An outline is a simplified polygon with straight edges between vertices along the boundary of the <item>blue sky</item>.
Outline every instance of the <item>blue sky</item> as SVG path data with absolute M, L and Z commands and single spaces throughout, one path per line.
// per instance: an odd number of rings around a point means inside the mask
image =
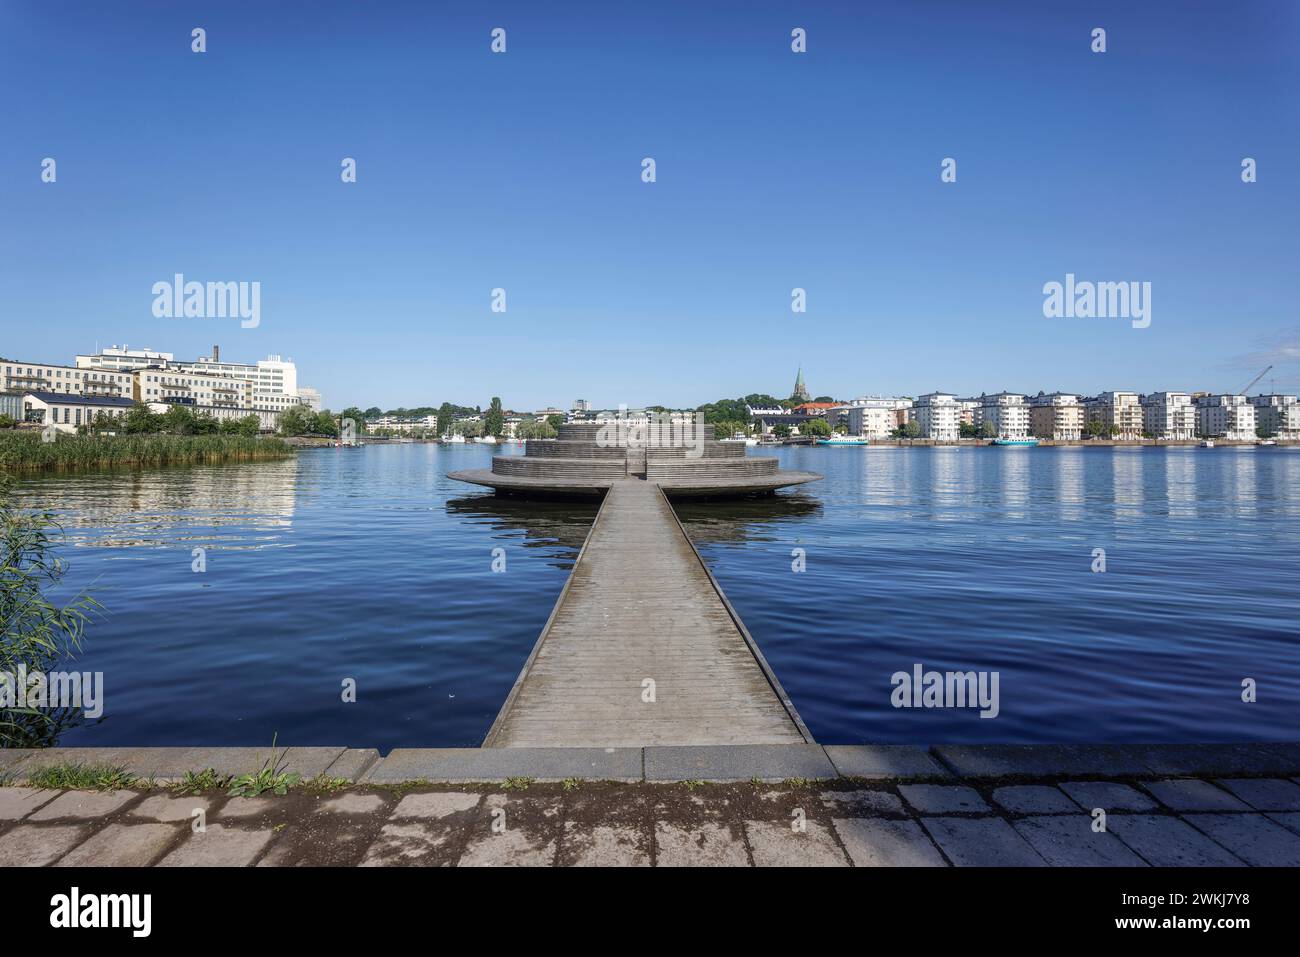
M 113 342 L 199 356 L 217 342 L 231 359 L 289 355 L 330 405 L 485 404 L 493 394 L 515 409 L 572 402 L 687 405 L 759 390 L 787 395 L 800 362 L 814 394 L 1198 388 L 1237 390 L 1269 361 L 1277 389 L 1300 387 L 1300 318 L 1295 287 L 1300 239 L 1300 6 L 1290 2 L 960 3 L 471 4 L 195 2 L 75 3 L 0 2 L 0 355 L 52 362 Z M 179 271 L 189 279 L 261 282 L 263 317 L 255 330 L 226 319 L 155 319 L 150 287 Z M 1044 318 L 1042 286 L 1070 272 L 1084 280 L 1152 282 L 1152 325 L 1138 331 L 1122 320 Z M 507 29 L 508 53 L 491 54 L 489 30 Z M 358 183 L 340 182 L 342 157 L 358 160 Z M 808 30 L 808 53 L 789 51 L 794 26 Z M 939 182 L 942 158 L 958 160 L 957 183 Z M 208 53 L 189 51 L 194 26 L 207 29 Z M 791 288 L 807 289 L 807 313 L 790 312 Z M 1256 158 L 1259 182 L 1241 183 L 1240 161 Z M 40 161 L 57 159 L 58 183 L 41 183 Z M 1090 30 L 1107 29 L 1107 53 L 1090 52 Z M 489 311 L 492 288 L 506 288 L 507 313 Z M 656 159 L 658 182 L 641 183 L 641 159 Z

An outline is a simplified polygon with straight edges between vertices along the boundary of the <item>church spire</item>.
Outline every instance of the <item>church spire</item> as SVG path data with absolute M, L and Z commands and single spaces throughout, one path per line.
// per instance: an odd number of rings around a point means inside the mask
M 810 401 L 811 397 L 804 382 L 802 374 L 802 368 L 800 364 L 798 370 L 792 398 L 802 402 Z

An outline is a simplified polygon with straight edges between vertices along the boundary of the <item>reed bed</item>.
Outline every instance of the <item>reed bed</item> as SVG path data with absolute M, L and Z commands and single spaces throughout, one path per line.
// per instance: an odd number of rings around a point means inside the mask
M 43 442 L 40 432 L 0 431 L 0 470 L 23 471 L 108 468 L 126 466 L 151 466 L 283 459 L 295 453 L 283 439 L 227 435 L 124 435 L 108 436 L 60 434 L 54 442 Z

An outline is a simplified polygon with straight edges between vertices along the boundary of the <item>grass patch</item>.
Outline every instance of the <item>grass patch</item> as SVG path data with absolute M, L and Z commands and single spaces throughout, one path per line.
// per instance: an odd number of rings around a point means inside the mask
M 507 791 L 516 790 L 527 790 L 531 784 L 535 783 L 535 779 L 531 777 L 508 777 L 502 785 L 502 789 Z
M 303 789 L 314 793 L 334 793 L 349 787 L 353 784 L 349 779 L 339 777 L 333 778 L 325 777 L 323 774 L 302 783 Z
M 43 442 L 40 432 L 27 430 L 0 430 L 0 468 L 17 471 L 92 469 L 125 466 L 152 466 L 280 459 L 294 454 L 293 448 L 281 439 L 228 435 L 77 435 L 60 434 L 54 442 Z
M 173 786 L 173 791 L 179 795 L 199 794 L 208 791 L 224 789 L 230 785 L 233 778 L 229 775 L 224 775 L 211 768 L 199 772 L 187 771 L 180 782 Z
M 575 778 L 567 778 L 562 781 L 562 787 L 564 791 L 571 791 L 579 789 L 581 784 L 580 780 Z
M 63 789 L 108 791 L 126 788 L 136 783 L 137 777 L 124 768 L 104 765 L 72 764 L 66 763 L 39 768 L 28 775 L 29 786 L 44 789 Z
M 288 772 L 281 763 L 287 752 L 287 748 L 277 756 L 275 752 L 277 736 L 273 740 L 270 754 L 257 771 L 237 776 L 230 781 L 228 795 L 234 797 L 256 797 L 269 793 L 281 796 L 287 794 L 288 790 L 301 782 L 301 775 L 296 772 Z
M 689 791 L 693 791 L 698 788 L 703 786 L 706 782 L 696 779 L 692 779 L 690 780 L 682 781 L 681 784 Z

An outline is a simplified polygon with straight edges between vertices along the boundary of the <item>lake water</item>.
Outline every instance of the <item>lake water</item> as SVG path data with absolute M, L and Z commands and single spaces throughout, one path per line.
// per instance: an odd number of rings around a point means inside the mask
M 1300 449 L 875 448 L 781 449 L 784 467 L 822 472 L 827 480 L 772 499 L 733 504 L 682 504 L 678 513 L 817 739 L 826 743 L 1294 740 L 1300 702 Z M 307 451 L 286 462 L 41 477 L 20 484 L 24 504 L 52 508 L 66 525 L 67 593 L 89 586 L 107 612 L 91 629 L 77 668 L 105 674 L 105 719 L 66 732 L 62 745 L 249 745 L 279 742 L 370 747 L 478 745 L 551 611 L 595 512 L 595 506 L 506 502 L 446 478 L 448 470 L 488 466 L 490 447 L 398 445 Z M 891 674 L 924 669 L 999 672 L 1000 714 L 990 721 L 971 709 L 896 709 L 890 705 Z M 1245 677 L 1258 682 L 1258 702 L 1240 700 Z M 357 703 L 340 700 L 344 679 L 357 682 Z M 192 571 L 195 547 L 206 551 L 206 572 Z M 806 571 L 792 571 L 792 550 L 803 549 Z M 1105 549 L 1106 572 L 1092 572 L 1097 548 Z M 491 571 L 499 547 L 507 570 Z

